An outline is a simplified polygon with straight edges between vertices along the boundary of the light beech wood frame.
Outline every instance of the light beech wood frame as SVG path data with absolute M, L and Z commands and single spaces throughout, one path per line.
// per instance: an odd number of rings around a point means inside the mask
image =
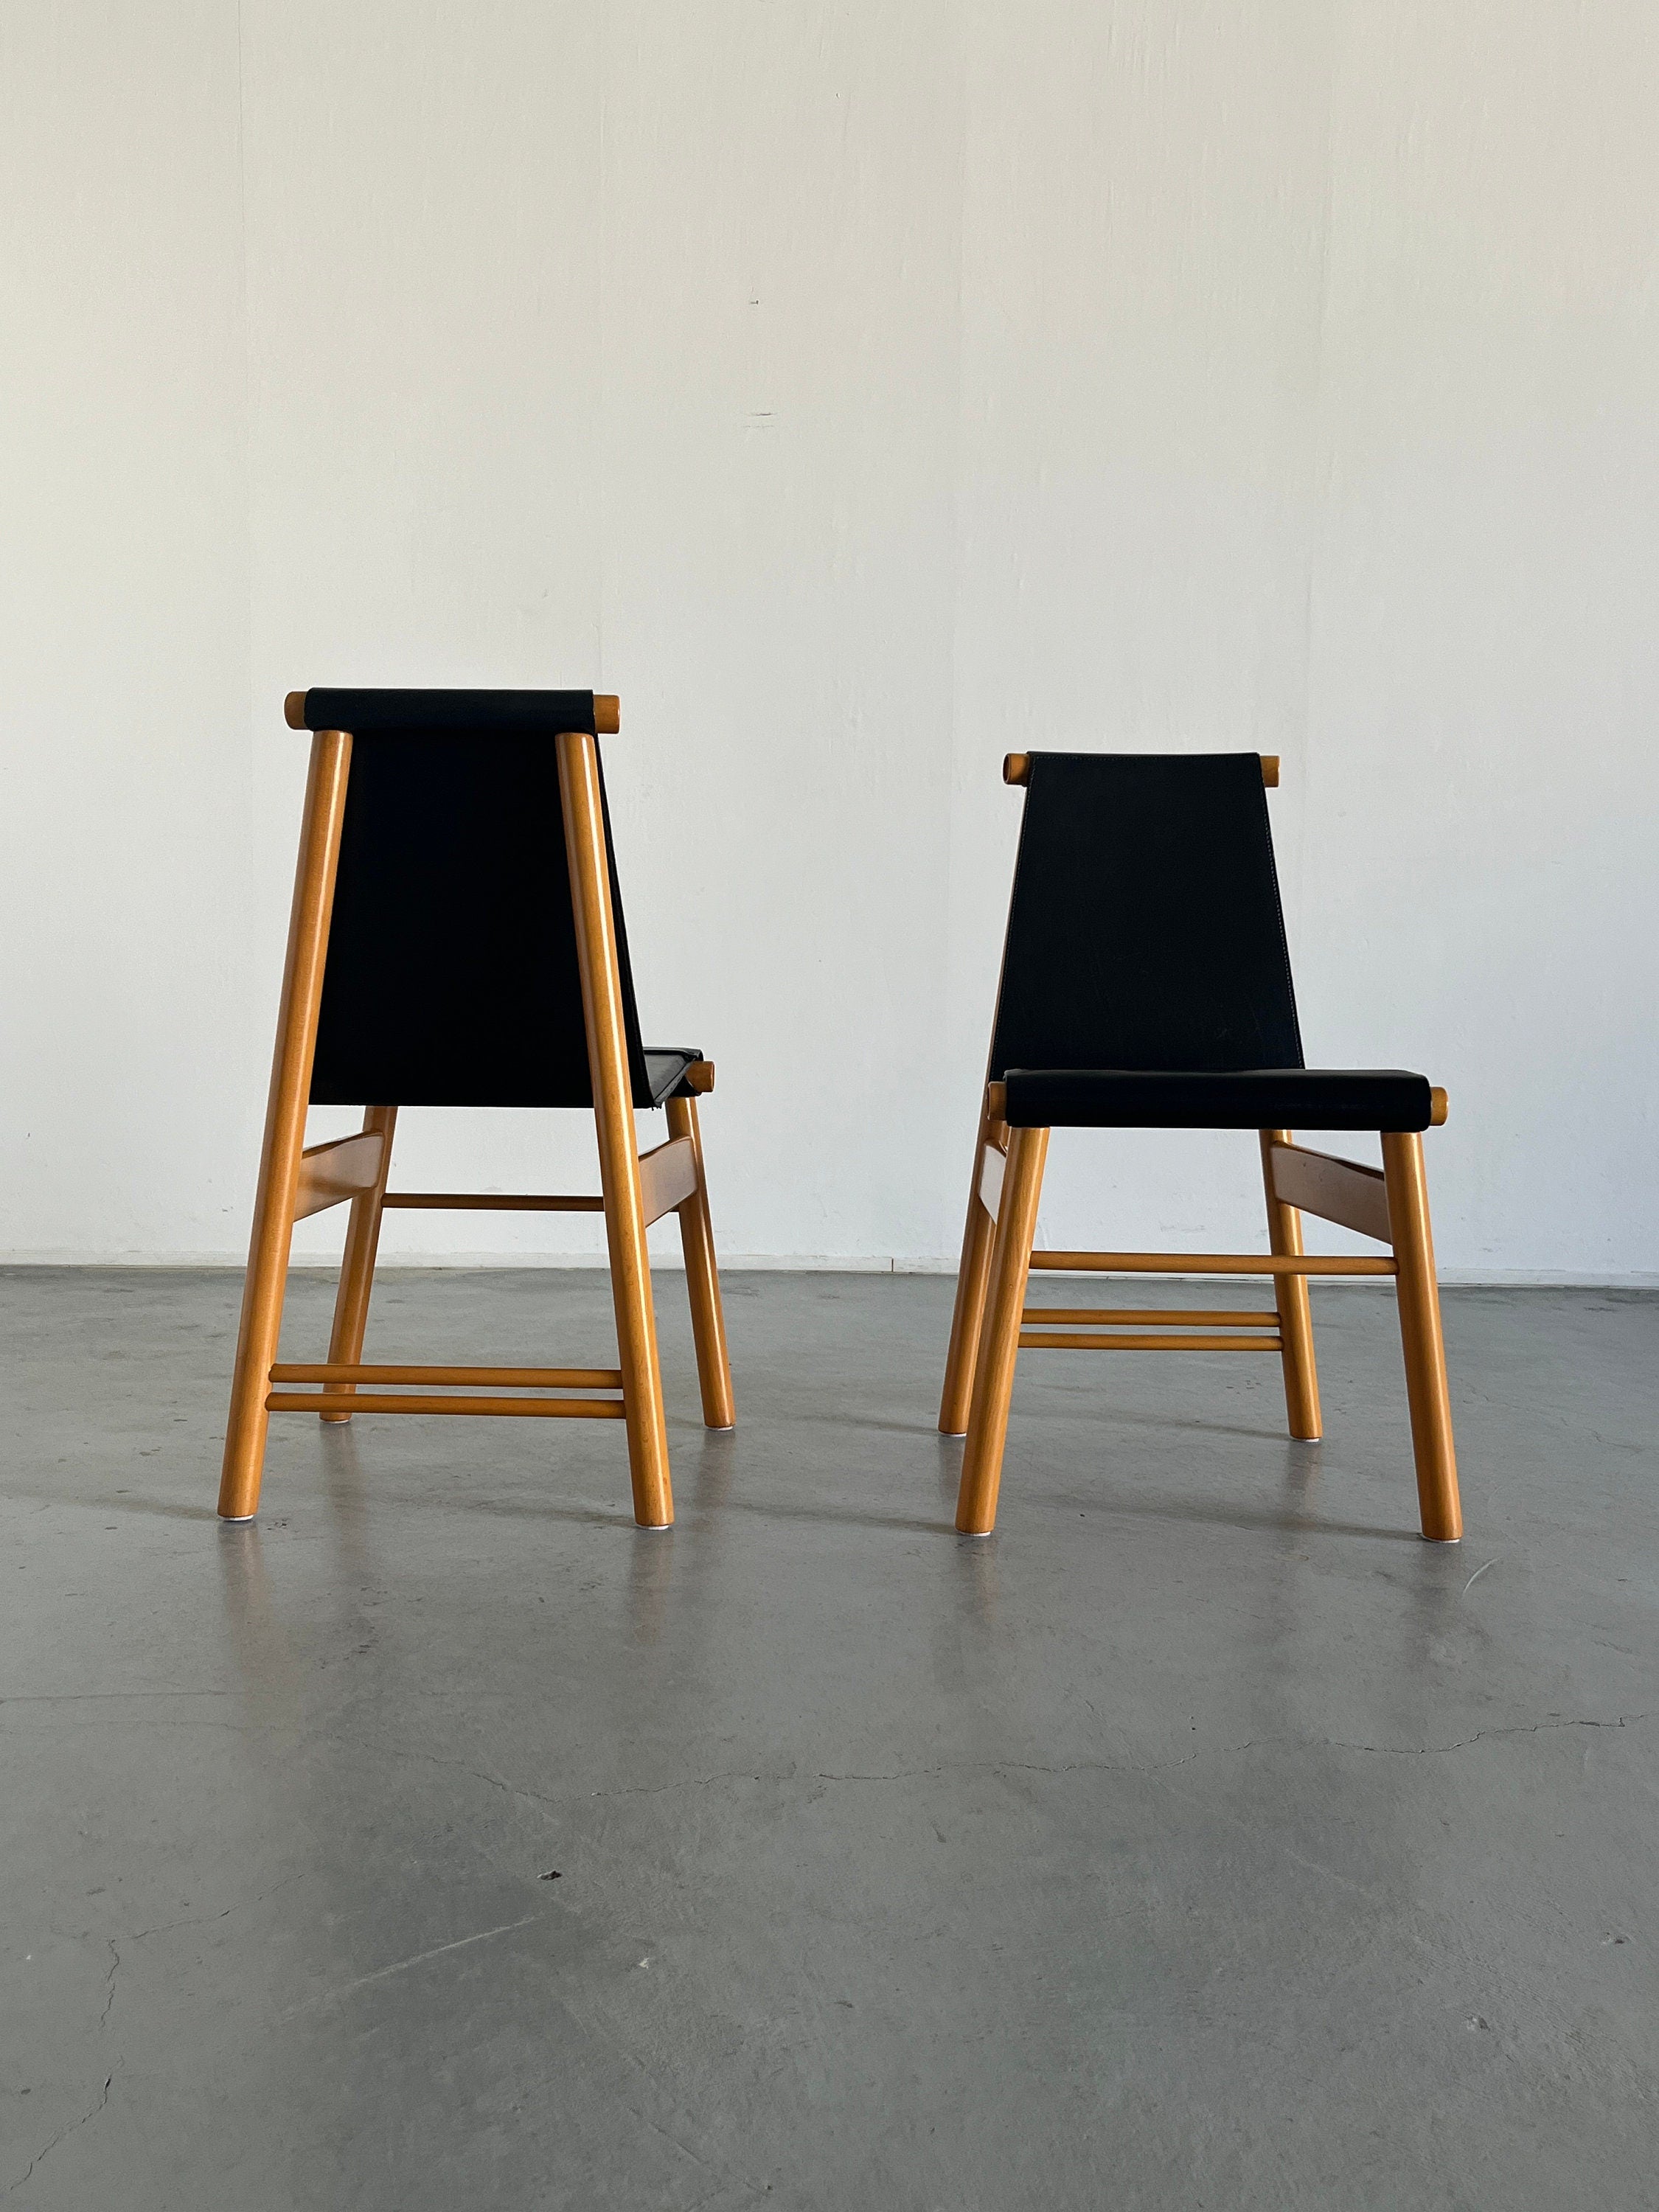
M 963 1534 L 988 1535 L 994 1525 L 1016 1358 L 1020 1349 L 1278 1352 L 1281 1360 L 1289 1432 L 1298 1440 L 1319 1441 L 1322 1422 L 1308 1283 L 1312 1277 L 1383 1276 L 1395 1282 L 1423 1537 L 1434 1541 L 1458 1541 L 1462 1524 L 1421 1135 L 1382 1132 L 1381 1171 L 1296 1146 L 1288 1129 L 1259 1132 L 1270 1250 L 1265 1255 L 1034 1251 L 1036 1217 L 1049 1131 L 1007 1127 L 1005 1085 L 988 1080 L 982 1098 L 939 1423 L 941 1433 L 966 1436 L 955 1527 Z M 1061 1309 L 1025 1304 L 1031 1271 L 1267 1277 L 1274 1285 L 1272 1310 Z M 1303 1213 L 1314 1213 L 1392 1247 L 1390 1257 L 1305 1255 Z M 1029 757 L 1006 757 L 1004 781 L 1023 786 L 1029 777 Z M 1431 1091 L 1431 1127 L 1445 1123 L 1448 1097 L 1438 1087 Z M 1264 782 L 1277 786 L 1279 761 L 1265 757 Z
M 680 1223 L 705 1425 L 728 1430 L 735 1413 L 696 1097 L 668 1099 L 669 1141 L 642 1155 L 638 1149 L 595 738 L 581 732 L 555 738 L 599 1156 L 600 1193 L 560 1195 L 389 1192 L 397 1105 L 369 1106 L 361 1133 L 307 1149 L 304 1134 L 352 747 L 349 732 L 314 732 L 219 1498 L 221 1517 L 245 1522 L 258 1511 L 270 1413 L 305 1410 L 336 1424 L 361 1413 L 615 1419 L 625 1422 L 635 1521 L 646 1528 L 672 1524 L 672 1497 L 646 1229 L 671 1211 Z M 620 1355 L 614 1370 L 363 1365 L 362 1357 L 381 1221 L 387 1208 L 601 1212 L 605 1214 Z M 312 1213 L 348 1200 L 351 1206 L 327 1361 L 282 1364 L 276 1360 L 294 1223 Z M 699 1060 L 685 1074 L 686 1089 L 700 1097 L 714 1090 L 714 1066 Z M 617 701 L 596 699 L 597 725 L 610 733 L 620 727 Z M 302 727 L 304 693 L 289 698 L 287 720 Z

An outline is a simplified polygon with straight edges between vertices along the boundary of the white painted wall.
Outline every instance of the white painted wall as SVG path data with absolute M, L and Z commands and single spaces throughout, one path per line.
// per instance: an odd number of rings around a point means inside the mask
M 955 1252 L 1018 805 L 997 773 L 1011 747 L 1254 747 L 1285 757 L 1274 815 L 1310 1054 L 1424 1067 L 1454 1098 L 1430 1158 L 1447 1272 L 1627 1278 L 1659 1268 L 1655 1155 L 1659 514 L 1659 13 L 1648 0 L 5 0 L 0 6 L 0 673 L 4 707 L 0 1248 L 20 1258 L 239 1259 L 245 1247 L 303 763 L 280 699 L 302 684 L 591 684 L 624 697 L 608 765 L 647 1027 L 718 1060 L 708 1138 L 726 1254 L 926 1265 Z M 1050 1238 L 1212 1246 L 1260 1233 L 1253 1139 L 1057 1139 L 1044 1220 Z M 409 1115 L 405 1177 L 527 1187 L 585 1172 L 589 1141 L 572 1117 Z M 394 1221 L 386 1253 L 583 1249 L 591 1222 Z

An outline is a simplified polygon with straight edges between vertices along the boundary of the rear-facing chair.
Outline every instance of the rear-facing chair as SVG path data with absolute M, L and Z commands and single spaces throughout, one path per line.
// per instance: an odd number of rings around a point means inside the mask
M 596 737 L 618 730 L 617 701 L 584 692 L 311 690 L 288 698 L 288 723 L 314 736 L 218 1509 L 227 1520 L 250 1519 L 258 1502 L 269 1413 L 306 1410 L 336 1423 L 361 1412 L 610 1419 L 625 1421 L 636 1522 L 649 1528 L 672 1522 L 672 1493 L 646 1229 L 672 1209 L 681 1226 L 705 1425 L 729 1429 L 735 1419 L 696 1101 L 713 1088 L 714 1069 L 696 1051 L 642 1048 Z M 618 1341 L 617 1369 L 364 1365 L 362 1353 L 382 1212 L 396 1207 L 605 1212 Z M 595 1115 L 601 1191 L 590 1196 L 389 1192 L 396 1115 L 407 1105 L 580 1107 Z M 295 1220 L 348 1200 L 350 1212 L 328 1360 L 313 1364 L 276 1364 L 292 1231 Z M 365 1105 L 362 1133 L 305 1148 L 307 1103 Z M 665 1107 L 669 1140 L 641 1155 L 634 1113 Z
M 1003 773 L 1026 794 L 939 1419 L 942 1432 L 967 1435 L 956 1527 L 976 1535 L 994 1528 L 1016 1358 L 1020 1348 L 1277 1351 L 1281 1358 L 1291 1434 L 1316 1441 L 1321 1419 L 1307 1279 L 1312 1275 L 1395 1277 L 1424 1537 L 1455 1542 L 1462 1521 L 1420 1132 L 1445 1120 L 1446 1096 L 1413 1073 L 1305 1067 L 1283 926 L 1264 786 L 1278 783 L 1278 761 L 1252 754 L 1172 757 L 1054 754 L 1010 755 Z M 1048 1133 L 1053 1127 L 1252 1128 L 1259 1133 L 1271 1251 L 1266 1255 L 1032 1251 Z M 1026 1308 L 1030 1268 L 1091 1273 L 1269 1276 L 1276 1305 L 1267 1311 Z M 1302 1249 L 1304 1211 L 1392 1246 L 1391 1257 L 1308 1257 Z M 1291 1127 L 1380 1132 L 1382 1171 L 1297 1146 Z

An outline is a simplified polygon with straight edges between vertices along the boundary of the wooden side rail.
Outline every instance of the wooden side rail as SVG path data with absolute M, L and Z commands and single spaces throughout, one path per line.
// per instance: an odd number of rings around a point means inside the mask
M 696 1147 L 689 1137 L 677 1137 L 639 1157 L 639 1167 L 645 1219 L 647 1225 L 682 1206 L 695 1194 L 697 1187 Z M 605 1209 L 603 1196 L 589 1194 L 386 1193 L 382 1204 L 388 1209 L 600 1212 Z
M 1028 1305 L 1022 1310 L 1019 1347 L 1073 1350 L 1204 1351 L 1283 1351 L 1277 1310 L 1148 1310 L 1083 1309 Z
M 1139 1326 L 1278 1329 L 1280 1320 L 1276 1310 L 1234 1309 L 1114 1310 L 1028 1306 L 1022 1313 L 1022 1326 L 1085 1325 L 1091 1328 Z
M 570 1397 L 479 1395 L 480 1389 L 621 1391 L 621 1370 L 465 1367 L 325 1362 L 273 1364 L 268 1379 L 272 1385 L 319 1383 L 318 1390 L 270 1389 L 265 1400 L 265 1411 L 319 1413 L 477 1414 L 545 1419 L 623 1419 L 625 1410 L 621 1395 Z M 419 1393 L 359 1386 L 422 1385 Z M 476 1395 L 439 1395 L 459 1386 Z
M 1292 1255 L 1251 1255 L 1203 1254 L 1033 1251 L 1029 1261 L 1031 1269 L 1091 1273 L 1266 1276 L 1394 1276 L 1397 1265 L 1393 1258 Z
M 647 1226 L 684 1205 L 697 1190 L 697 1165 L 696 1148 L 690 1136 L 678 1136 L 640 1157 L 639 1169 L 643 1217 Z
M 267 1413 L 343 1413 L 349 1415 L 374 1413 L 409 1415 L 488 1415 L 535 1418 L 624 1419 L 625 1409 L 622 1398 L 579 1399 L 478 1396 L 404 1395 L 353 1389 L 333 1392 L 271 1392 L 264 1401 Z
M 271 1383 L 318 1382 L 415 1383 L 436 1386 L 503 1387 L 530 1389 L 620 1389 L 622 1383 L 621 1370 L 600 1369 L 563 1370 L 518 1367 L 478 1367 L 421 1364 L 370 1364 L 326 1362 L 308 1364 L 277 1364 L 269 1371 Z
M 1383 1171 L 1297 1146 L 1275 1143 L 1267 1147 L 1274 1194 L 1283 1203 L 1386 1244 L 1393 1243 Z
M 292 1218 L 296 1222 L 374 1188 L 379 1178 L 384 1140 L 380 1132 L 361 1132 L 307 1149 L 301 1154 Z
M 1098 1351 L 1127 1350 L 1167 1352 L 1199 1350 L 1231 1352 L 1283 1351 L 1283 1340 L 1278 1334 L 1235 1335 L 1196 1333 L 1182 1334 L 1130 1332 L 1096 1335 L 1069 1332 L 1022 1329 L 1018 1338 L 1019 1347 Z

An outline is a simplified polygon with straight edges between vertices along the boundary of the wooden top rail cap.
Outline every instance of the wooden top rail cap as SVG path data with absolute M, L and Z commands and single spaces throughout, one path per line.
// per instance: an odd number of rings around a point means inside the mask
M 1029 782 L 1031 757 L 1024 753 L 1011 753 L 1004 757 L 1003 780 L 1008 786 L 1024 786 Z M 1278 788 L 1280 779 L 1280 756 L 1260 756 L 1263 784 L 1267 787 Z
M 594 725 L 598 734 L 616 735 L 620 732 L 620 703 L 618 696 L 594 694 Z M 289 728 L 299 731 L 307 729 L 305 713 L 306 690 L 297 690 L 286 695 L 284 704 L 285 722 Z

